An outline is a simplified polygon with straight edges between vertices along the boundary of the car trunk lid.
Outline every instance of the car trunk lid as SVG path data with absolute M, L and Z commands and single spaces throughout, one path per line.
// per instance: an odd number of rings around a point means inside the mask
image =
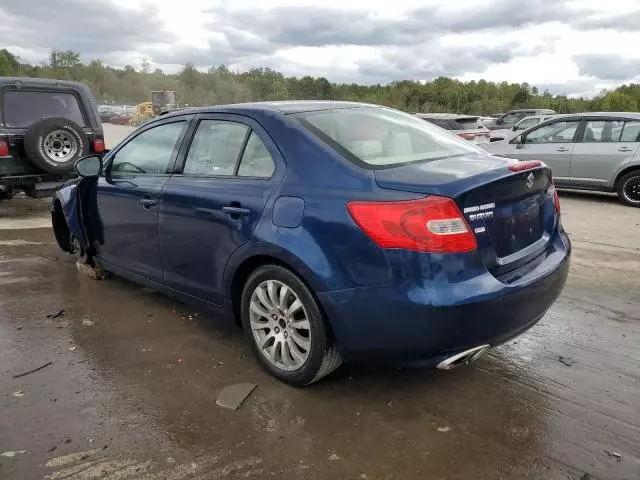
M 484 155 L 477 155 L 442 159 L 377 170 L 375 174 L 376 183 L 382 188 L 450 197 L 455 201 L 474 234 L 485 266 L 496 275 L 510 272 L 533 258 L 543 251 L 556 226 L 556 217 L 553 188 L 550 170 L 542 164 L 535 168 L 514 172 L 509 167 L 514 161 L 509 159 Z

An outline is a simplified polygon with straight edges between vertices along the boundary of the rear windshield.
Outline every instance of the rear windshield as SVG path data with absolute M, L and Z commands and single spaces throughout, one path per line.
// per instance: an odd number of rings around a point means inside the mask
M 72 121 L 83 127 L 85 123 L 76 97 L 69 93 L 8 90 L 2 97 L 3 119 L 6 127 L 26 127 L 44 118 L 61 117 Z
M 373 107 L 369 108 L 339 109 L 303 113 L 296 115 L 302 124 L 339 152 L 349 160 L 366 168 L 382 167 L 454 156 L 482 153 L 480 148 L 417 117 L 390 109 Z
M 460 127 L 458 128 L 465 129 L 477 129 L 478 127 L 478 119 L 474 118 L 463 118 L 461 119 L 457 119 L 456 122 Z
M 420 117 L 424 120 L 438 126 L 447 130 L 459 130 L 463 128 L 459 125 L 458 125 L 456 121 L 449 119 L 430 118 Z

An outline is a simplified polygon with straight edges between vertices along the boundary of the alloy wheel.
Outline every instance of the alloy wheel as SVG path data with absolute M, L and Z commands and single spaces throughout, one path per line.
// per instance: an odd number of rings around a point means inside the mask
M 259 284 L 252 293 L 249 309 L 249 318 L 254 340 L 261 353 L 273 366 L 285 371 L 293 371 L 301 368 L 309 357 L 311 346 L 311 332 L 309 318 L 306 310 L 298 295 L 288 286 L 281 281 L 273 280 L 266 280 Z

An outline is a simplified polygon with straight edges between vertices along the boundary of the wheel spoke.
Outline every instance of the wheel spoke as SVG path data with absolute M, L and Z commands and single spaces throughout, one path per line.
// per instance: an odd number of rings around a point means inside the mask
M 273 353 L 274 353 L 273 359 L 275 363 L 283 363 L 282 358 L 283 360 L 283 344 L 281 340 L 277 339 L 276 340 L 274 344 L 274 349 Z
M 287 341 L 288 348 L 290 353 L 292 357 L 295 361 L 300 363 L 304 362 L 304 356 L 297 345 L 296 344 L 291 338 L 288 338 Z
M 291 349 L 289 340 L 287 338 L 283 344 L 283 363 L 289 367 L 293 367 L 296 363 L 297 362 L 301 361 L 292 355 Z
M 275 338 L 273 334 L 271 333 L 270 333 L 266 335 L 261 339 L 260 338 L 259 348 L 263 350 L 265 350 L 266 345 L 271 339 Z M 268 348 L 272 349 L 275 342 Z
M 264 330 L 268 328 L 269 328 L 269 323 L 266 321 L 262 321 L 250 320 L 250 322 L 252 330 Z
M 256 314 L 267 319 L 269 319 L 269 312 L 261 306 L 259 302 L 252 299 L 250 303 L 250 310 L 254 312 Z
M 259 286 L 256 290 L 255 292 L 258 298 L 262 304 L 268 311 L 272 311 L 274 306 L 267 297 L 266 293 L 262 286 Z
M 293 328 L 300 330 L 310 330 L 310 323 L 307 319 L 297 320 L 293 320 L 292 325 Z
M 286 285 L 282 285 L 280 289 L 279 296 L 278 307 L 279 305 L 280 310 L 285 311 L 286 309 L 286 301 L 290 290 L 289 289 Z
M 267 284 L 267 290 L 268 296 L 272 306 L 274 307 L 278 305 L 278 297 L 276 293 L 276 285 L 274 281 L 268 281 Z
M 289 317 L 291 316 L 302 308 L 302 304 L 299 299 L 296 298 L 295 300 L 288 309 L 286 313 Z
M 291 337 L 296 344 L 307 352 L 308 352 L 310 347 L 310 343 L 308 339 L 303 337 L 299 335 L 295 330 L 291 332 Z

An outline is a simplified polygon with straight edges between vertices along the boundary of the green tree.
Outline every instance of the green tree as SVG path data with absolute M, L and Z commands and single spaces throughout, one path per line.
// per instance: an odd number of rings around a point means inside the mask
M 51 68 L 56 69 L 72 69 L 81 66 L 80 57 L 80 53 L 69 50 L 64 51 L 56 49 L 53 49 L 50 54 L 50 59 L 49 64 Z
M 599 109 L 603 111 L 615 111 L 619 112 L 634 111 L 638 111 L 638 102 L 634 97 L 626 93 L 619 91 L 614 91 L 605 95 L 599 102 Z

